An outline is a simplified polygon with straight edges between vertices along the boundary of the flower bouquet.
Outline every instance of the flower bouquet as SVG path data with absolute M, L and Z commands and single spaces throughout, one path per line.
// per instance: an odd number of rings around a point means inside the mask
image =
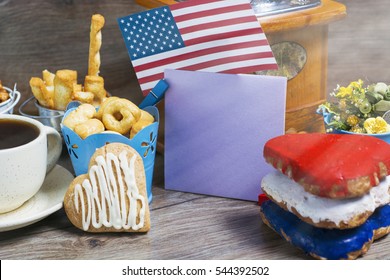
M 390 89 L 388 85 L 382 82 L 375 83 L 364 87 L 361 79 L 350 83 L 347 87 L 338 86 L 330 95 L 330 100 L 319 106 L 317 112 L 324 116 L 326 132 L 345 133 L 380 134 L 390 133 L 390 126 L 385 119 L 390 119 Z

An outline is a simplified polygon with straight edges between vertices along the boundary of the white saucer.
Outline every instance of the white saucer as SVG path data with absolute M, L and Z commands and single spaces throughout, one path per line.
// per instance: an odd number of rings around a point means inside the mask
M 57 165 L 48 173 L 42 186 L 38 193 L 16 210 L 6 213 L 0 215 L 0 232 L 12 230 L 27 226 L 39 221 L 62 208 L 64 196 L 66 191 L 74 177 L 69 171 L 61 166 Z

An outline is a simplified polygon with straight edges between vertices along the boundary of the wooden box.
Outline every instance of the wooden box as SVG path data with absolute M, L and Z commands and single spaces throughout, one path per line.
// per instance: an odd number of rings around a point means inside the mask
M 316 132 L 320 132 L 324 129 L 322 117 L 316 114 L 317 107 L 326 100 L 327 94 L 328 36 L 328 24 L 334 21 L 339 20 L 346 16 L 346 6 L 337 2 L 329 0 L 322 0 L 321 5 L 311 8 L 269 16 L 257 17 L 268 39 L 275 56 L 279 63 L 286 63 L 285 53 L 278 53 L 274 48 L 281 43 L 286 43 L 297 46 L 305 53 L 305 62 L 298 73 L 293 77 L 288 80 L 287 91 L 286 114 L 286 122 L 285 129 L 287 130 L 292 128 L 298 131 Z M 176 3 L 174 0 L 136 0 L 137 3 L 148 8 L 153 8 L 158 6 Z M 163 110 L 160 109 L 163 119 Z M 159 133 L 163 134 L 163 130 Z

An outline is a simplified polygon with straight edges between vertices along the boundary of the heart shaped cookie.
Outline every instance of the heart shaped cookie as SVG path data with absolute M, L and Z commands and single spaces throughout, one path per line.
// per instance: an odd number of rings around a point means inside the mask
M 69 219 L 73 225 L 82 230 L 90 232 L 147 232 L 150 228 L 150 217 L 146 186 L 145 172 L 142 158 L 133 148 L 127 145 L 119 143 L 111 143 L 97 149 L 91 158 L 89 163 L 88 174 L 84 174 L 77 177 L 73 180 L 66 193 L 64 199 L 64 209 Z
M 295 246 L 301 249 L 306 253 L 318 259 L 330 259 L 334 260 L 343 259 L 354 259 L 366 253 L 374 241 L 386 235 L 390 232 L 390 205 L 388 204 L 378 208 L 374 213 L 365 223 L 358 227 L 351 229 L 346 229 L 342 230 L 336 229 L 328 229 L 318 228 L 306 223 L 290 212 L 286 211 L 270 200 L 261 203 L 261 217 L 264 223 L 274 230 L 282 237 Z
M 263 155 L 267 162 L 295 181 L 303 186 L 306 191 L 318 196 L 341 199 L 347 198 L 358 197 L 369 192 L 370 189 L 375 186 L 389 174 L 390 170 L 390 145 L 382 140 L 371 136 L 363 135 L 333 134 L 309 133 L 307 134 L 288 134 L 271 139 L 265 144 Z
M 357 227 L 364 223 L 376 209 L 390 203 L 390 176 L 387 176 L 378 186 L 374 187 L 366 194 L 360 197 L 347 199 L 333 199 L 314 195 L 305 191 L 302 186 L 276 170 L 264 176 L 261 182 L 261 189 L 266 196 L 283 209 L 294 214 L 305 222 L 317 227 L 326 228 L 345 229 Z

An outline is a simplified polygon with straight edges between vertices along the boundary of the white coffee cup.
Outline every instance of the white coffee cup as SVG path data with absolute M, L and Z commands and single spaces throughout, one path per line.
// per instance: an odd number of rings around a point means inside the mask
M 54 129 L 44 125 L 38 121 L 24 116 L 12 115 L 0 115 L 0 122 L 6 123 L 5 125 L 14 126 L 19 122 L 30 127 L 35 134 L 34 138 L 27 143 L 14 147 L 0 146 L 0 213 L 8 212 L 16 209 L 32 197 L 38 192 L 44 181 L 46 174 L 55 166 L 57 161 L 61 154 L 62 148 L 62 139 L 59 133 Z M 1 132 L 0 128 L 0 141 L 9 142 L 8 135 L 4 126 Z

